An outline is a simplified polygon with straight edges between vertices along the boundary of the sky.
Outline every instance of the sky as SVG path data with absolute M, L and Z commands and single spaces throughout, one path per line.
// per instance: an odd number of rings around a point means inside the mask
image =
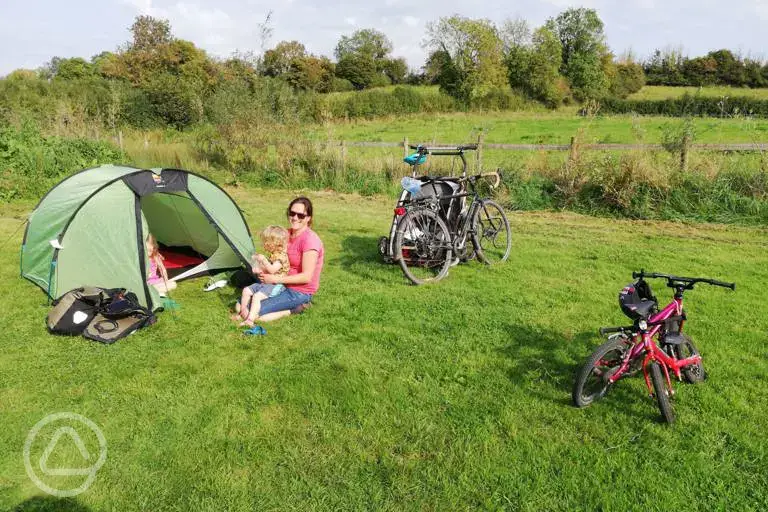
M 18 68 L 37 69 L 55 56 L 89 58 L 105 50 L 113 51 L 130 39 L 129 28 L 136 15 L 145 14 L 169 20 L 175 37 L 192 41 L 213 56 L 226 57 L 237 51 L 259 53 L 284 40 L 299 40 L 311 54 L 331 56 L 339 38 L 364 28 L 375 28 L 385 33 L 394 44 L 393 56 L 405 58 L 412 69 L 422 66 L 427 52 L 422 46 L 427 23 L 454 14 L 472 18 L 486 18 L 500 25 L 506 19 L 524 18 L 534 29 L 569 7 L 594 8 L 604 23 L 607 43 L 617 56 L 629 50 L 640 60 L 649 57 L 655 48 L 679 48 L 688 56 L 703 55 L 710 51 L 725 48 L 751 58 L 768 59 L 768 0 L 731 0 L 726 2 L 712 0 L 583 0 L 575 3 L 568 0 L 519 0 L 515 2 L 496 0 L 473 2 L 454 0 L 380 0 L 358 1 L 282 0 L 275 2 L 258 0 L 0 0 L 0 77 Z M 271 37 L 263 42 L 260 29 L 270 12 Z

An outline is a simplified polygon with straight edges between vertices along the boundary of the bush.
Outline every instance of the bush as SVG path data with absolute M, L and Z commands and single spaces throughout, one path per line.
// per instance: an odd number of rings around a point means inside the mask
M 58 137 L 44 137 L 33 123 L 25 123 L 19 130 L 8 126 L 0 126 L 0 199 L 5 201 L 15 198 L 38 198 L 62 178 L 82 169 L 108 163 L 120 162 L 123 158 L 122 152 L 107 142 L 82 139 L 66 139 Z
M 768 117 L 768 100 L 743 96 L 727 97 L 711 97 L 686 94 L 679 98 L 672 98 L 661 100 L 625 100 L 614 98 L 607 98 L 602 100 L 600 106 L 600 112 L 620 114 L 633 113 L 644 115 L 653 115 L 675 117 L 690 116 L 713 117 L 727 117 L 735 115 L 749 115 L 757 117 Z

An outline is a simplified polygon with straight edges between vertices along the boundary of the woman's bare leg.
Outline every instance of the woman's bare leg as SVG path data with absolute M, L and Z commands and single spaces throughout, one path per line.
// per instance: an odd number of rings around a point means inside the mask
M 291 315 L 291 310 L 285 310 L 269 313 L 258 318 L 262 322 L 269 322 L 277 320 Z

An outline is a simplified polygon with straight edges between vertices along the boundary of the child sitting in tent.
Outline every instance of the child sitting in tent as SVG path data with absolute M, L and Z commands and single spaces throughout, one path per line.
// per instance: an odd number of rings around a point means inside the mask
M 254 265 L 251 269 L 253 273 L 263 272 L 278 275 L 288 275 L 290 265 L 287 253 L 287 247 L 289 234 L 287 230 L 279 226 L 269 226 L 260 233 L 260 239 L 267 255 L 257 254 L 253 255 Z M 232 319 L 238 321 L 242 319 L 240 326 L 253 327 L 255 319 L 259 312 L 262 300 L 280 293 L 284 287 L 282 284 L 267 284 L 258 282 L 243 289 L 241 299 L 235 306 L 235 314 Z
M 148 234 L 145 243 L 150 266 L 149 274 L 147 279 L 147 283 L 155 287 L 161 296 L 165 296 L 169 290 L 175 289 L 177 285 L 175 281 L 169 281 L 167 271 L 163 261 L 163 257 L 159 251 L 159 247 L 154 235 Z

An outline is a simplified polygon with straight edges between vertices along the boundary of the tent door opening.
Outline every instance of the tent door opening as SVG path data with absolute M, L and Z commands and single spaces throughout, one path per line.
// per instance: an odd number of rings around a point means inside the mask
M 142 222 L 145 223 L 143 231 L 146 235 L 150 233 L 154 235 L 157 241 L 171 280 L 181 280 L 239 266 L 240 261 L 215 227 L 186 192 L 160 193 L 158 192 L 141 197 Z

